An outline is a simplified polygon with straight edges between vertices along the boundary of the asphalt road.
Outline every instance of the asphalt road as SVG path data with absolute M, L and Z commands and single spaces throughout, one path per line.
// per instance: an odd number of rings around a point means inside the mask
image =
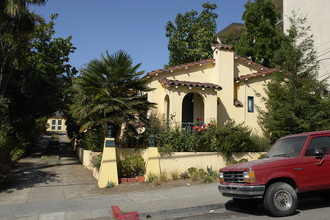
M 211 210 L 207 212 L 193 213 L 186 213 L 186 216 L 178 217 L 174 219 L 187 219 L 191 220 L 212 219 L 242 219 L 246 220 L 267 219 L 280 219 L 277 217 L 273 217 L 269 216 L 261 204 L 257 209 L 248 211 L 244 211 L 238 208 L 230 198 L 228 198 L 228 201 L 224 204 L 222 208 Z M 330 219 L 330 200 L 325 200 L 318 197 L 314 195 L 308 195 L 303 198 L 299 199 L 299 205 L 297 210 L 295 214 L 291 216 L 279 218 L 282 219 L 288 219 L 293 220 L 297 219 L 302 220 L 326 220 Z

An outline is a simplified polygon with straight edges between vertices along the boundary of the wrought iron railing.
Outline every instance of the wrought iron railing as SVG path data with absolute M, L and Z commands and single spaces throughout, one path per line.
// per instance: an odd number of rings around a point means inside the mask
M 188 132 L 192 133 L 194 127 L 194 123 L 190 122 L 182 122 L 182 129 Z

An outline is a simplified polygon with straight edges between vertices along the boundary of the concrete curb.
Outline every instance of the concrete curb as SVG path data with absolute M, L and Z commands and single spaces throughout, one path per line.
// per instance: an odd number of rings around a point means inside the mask
M 215 210 L 221 209 L 225 208 L 225 204 L 224 204 L 218 203 L 220 204 L 214 204 L 199 206 L 182 208 L 167 210 L 162 210 L 154 212 L 150 212 L 140 213 L 140 219 L 150 219 L 148 218 L 155 219 L 171 219 L 175 218 L 186 217 L 190 215 L 193 215 L 197 213 L 207 213 L 212 212 Z

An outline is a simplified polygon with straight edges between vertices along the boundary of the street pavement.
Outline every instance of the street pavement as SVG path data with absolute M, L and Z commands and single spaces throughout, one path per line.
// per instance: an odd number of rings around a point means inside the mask
M 60 160 L 59 164 L 43 164 L 40 159 L 41 153 L 37 152 L 28 157 L 24 158 L 20 160 L 15 171 L 13 180 L 3 189 L 0 189 L 0 220 L 61 220 L 65 219 L 69 220 L 82 219 L 110 219 L 111 216 L 110 207 L 114 205 L 119 206 L 124 212 L 137 211 L 140 213 L 140 219 L 172 219 L 190 216 L 197 214 L 223 210 L 226 202 L 230 199 L 221 196 L 217 188 L 217 183 L 178 187 L 161 190 L 156 190 L 145 192 L 130 192 L 119 194 L 113 194 L 105 193 L 105 189 L 98 189 L 96 180 L 92 177 L 92 173 L 82 166 L 75 155 L 75 152 L 70 147 L 69 141 L 65 134 L 60 134 Z M 50 139 L 51 133 L 47 133 L 38 143 L 40 148 L 46 145 Z

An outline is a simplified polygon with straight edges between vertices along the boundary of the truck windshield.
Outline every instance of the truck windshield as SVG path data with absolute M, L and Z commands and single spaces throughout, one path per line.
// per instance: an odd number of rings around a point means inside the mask
M 266 157 L 268 158 L 271 157 L 299 157 L 300 154 L 303 148 L 307 138 L 307 136 L 300 136 L 298 137 L 286 138 L 278 140 L 273 146 L 268 153 Z

